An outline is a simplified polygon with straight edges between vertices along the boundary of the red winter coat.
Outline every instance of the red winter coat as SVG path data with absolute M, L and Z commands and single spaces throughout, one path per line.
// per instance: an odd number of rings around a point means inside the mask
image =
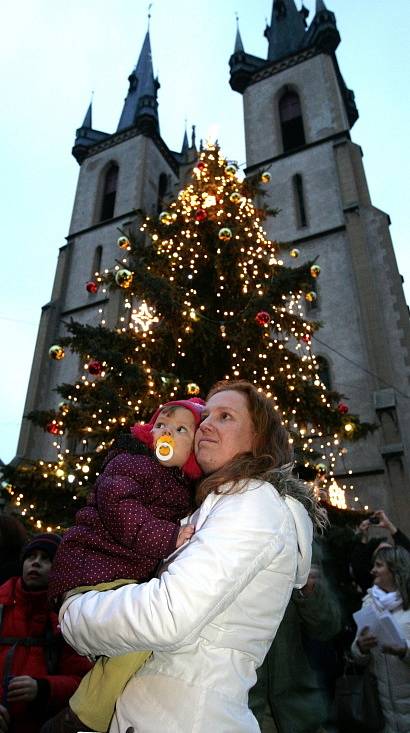
M 57 628 L 58 617 L 49 607 L 47 599 L 47 591 L 32 591 L 24 590 L 21 578 L 13 577 L 0 586 L 0 603 L 2 607 L 2 618 L 0 630 L 0 640 L 5 641 L 10 637 L 10 643 L 0 644 L 0 680 L 1 702 L 8 708 L 11 719 L 11 729 L 13 733 L 38 733 L 44 722 L 65 706 L 91 665 L 87 659 L 78 655 L 70 646 L 66 644 Z M 4 688 L 8 652 L 14 644 L 13 638 L 27 639 L 37 637 L 43 640 L 47 630 L 49 640 L 53 640 L 49 652 L 41 645 L 16 645 L 12 658 L 10 671 L 13 676 L 30 676 L 39 681 L 39 696 L 34 702 L 7 704 Z M 48 662 L 52 668 L 48 668 Z
M 182 473 L 180 468 L 166 468 L 151 456 L 121 452 L 108 460 L 91 493 L 87 505 L 77 513 L 75 526 L 66 532 L 56 554 L 49 582 L 49 596 L 53 601 L 60 599 L 64 592 L 83 585 L 93 585 L 118 579 L 133 579 L 138 582 L 149 579 L 154 574 L 159 562 L 175 550 L 180 520 L 189 513 L 192 507 L 191 489 L 192 483 Z

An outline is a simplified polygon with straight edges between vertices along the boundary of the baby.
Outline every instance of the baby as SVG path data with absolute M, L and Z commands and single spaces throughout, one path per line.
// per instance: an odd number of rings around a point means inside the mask
M 202 475 L 193 452 L 194 435 L 201 418 L 204 403 L 200 398 L 170 401 L 155 412 L 149 423 L 143 425 L 137 424 L 131 429 L 131 435 L 118 442 L 107 458 L 86 505 L 76 514 L 76 524 L 65 533 L 55 559 L 49 585 L 49 595 L 54 603 L 60 602 L 66 594 L 83 592 L 90 589 L 101 591 L 131 582 L 143 582 L 153 576 L 160 561 L 191 538 L 194 532 L 193 525 L 180 526 L 179 521 L 192 510 L 193 481 Z M 116 699 L 129 679 L 146 660 L 151 652 L 142 652 L 111 659 L 99 658 L 70 701 L 70 709 L 63 712 L 65 725 L 64 730 L 106 730 L 113 712 Z

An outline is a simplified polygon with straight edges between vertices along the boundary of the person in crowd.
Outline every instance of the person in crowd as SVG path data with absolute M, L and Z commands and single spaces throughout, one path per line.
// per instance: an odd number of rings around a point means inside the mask
M 306 586 L 311 560 L 312 522 L 320 526 L 325 521 L 323 511 L 306 485 L 292 476 L 292 453 L 288 434 L 272 401 L 249 382 L 224 380 L 210 390 L 195 439 L 196 458 L 205 475 L 198 488 L 197 497 L 200 506 L 187 521 L 196 527 L 194 535 L 162 567 L 158 577 L 139 585 L 128 585 L 101 593 L 92 591 L 67 598 L 60 611 L 60 621 L 65 637 L 80 653 L 118 655 L 141 649 L 153 649 L 153 655 L 130 681 L 118 699 L 110 733 L 139 730 L 149 733 L 174 730 L 180 733 L 234 731 L 238 733 L 256 733 L 260 729 L 248 705 L 248 692 L 256 680 L 256 668 L 260 666 L 280 623 L 294 588 Z
M 193 398 L 169 402 L 157 409 L 148 424 L 136 424 L 132 429 L 132 435 L 123 437 L 110 452 L 86 506 L 77 513 L 75 526 L 66 532 L 57 554 L 50 580 L 49 598 L 59 600 L 68 591 L 75 593 L 94 586 L 100 590 L 117 587 L 131 581 L 140 582 L 151 578 L 160 562 L 193 535 L 193 525 L 180 526 L 180 520 L 193 508 L 193 480 L 202 475 L 193 451 L 194 436 L 203 410 L 203 400 Z M 151 652 L 146 651 L 115 659 L 99 658 L 70 701 L 69 707 L 44 726 L 42 733 L 62 732 L 67 733 L 89 730 L 106 731 L 112 717 L 116 700 L 128 680 L 145 661 Z
M 340 605 L 323 575 L 321 565 L 317 562 L 312 564 L 306 584 L 299 590 L 294 590 L 280 626 L 263 664 L 257 673 L 257 685 L 250 691 L 249 704 L 262 728 L 264 713 L 268 709 L 274 721 L 278 733 L 314 733 L 329 720 L 332 695 L 332 687 L 335 665 L 335 652 L 329 641 L 340 632 L 342 619 Z
M 0 711 L 0 733 L 38 733 L 43 722 L 53 713 L 65 706 L 85 673 L 90 669 L 90 662 L 75 653 L 73 649 L 65 643 L 57 627 L 57 614 L 49 609 L 47 598 L 48 578 L 60 537 L 51 533 L 38 535 L 23 548 L 21 576 L 11 578 L 0 586 L 0 692 L 1 696 Z
M 363 665 L 369 664 L 376 677 L 381 707 L 385 718 L 385 726 L 384 733 L 408 733 L 410 729 L 410 563 L 410 554 L 403 548 L 386 546 L 376 550 L 372 572 L 374 582 L 363 602 L 363 607 L 372 606 L 377 611 L 390 613 L 404 641 L 400 644 L 384 645 L 380 643 L 375 633 L 368 627 L 359 629 L 352 646 L 352 653 L 356 662 Z
M 402 546 L 410 552 L 410 541 L 403 532 L 396 527 L 387 516 L 383 510 L 376 510 L 371 516 L 365 519 L 359 524 L 356 534 L 356 540 L 353 546 L 351 553 L 350 563 L 353 576 L 359 587 L 363 596 L 367 593 L 367 589 L 372 585 L 373 579 L 371 571 L 373 566 L 373 555 L 380 543 L 389 541 L 387 537 L 379 535 L 373 537 L 369 537 L 369 530 L 373 527 L 385 529 L 390 533 L 393 544 Z
M 403 547 L 410 553 L 410 539 L 391 521 L 383 510 L 376 510 L 373 514 L 372 523 L 381 528 L 388 530 L 395 545 Z
M 11 577 L 19 575 L 21 571 L 21 551 L 28 539 L 27 531 L 21 522 L 14 516 L 7 514 L 0 514 L 0 585 Z

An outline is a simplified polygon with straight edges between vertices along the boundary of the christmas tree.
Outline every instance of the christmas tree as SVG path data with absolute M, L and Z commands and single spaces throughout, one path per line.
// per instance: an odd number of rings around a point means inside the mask
M 63 399 L 58 409 L 32 413 L 28 417 L 51 434 L 57 453 L 55 463 L 26 464 L 7 472 L 9 490 L 24 513 L 40 526 L 66 526 L 73 522 L 74 511 L 85 497 L 115 436 L 137 421 L 145 421 L 162 402 L 191 395 L 205 396 L 212 383 L 222 379 L 247 379 L 262 389 L 274 402 L 293 440 L 299 475 L 314 483 L 323 500 L 346 507 L 344 493 L 333 479 L 335 461 L 345 453 L 344 441 L 360 439 L 371 427 L 350 413 L 340 394 L 327 390 L 320 377 L 319 366 L 312 350 L 312 340 L 319 324 L 308 319 L 305 306 L 316 298 L 315 282 L 321 271 L 316 261 L 297 266 L 284 266 L 279 245 L 268 239 L 262 225 L 267 216 L 276 213 L 263 205 L 264 187 L 271 180 L 268 170 L 241 181 L 236 165 L 224 159 L 217 144 L 202 150 L 190 182 L 158 217 L 140 216 L 136 228 L 121 232 L 118 241 L 120 257 L 112 270 L 97 274 L 86 286 L 88 291 L 109 290 L 121 298 L 121 318 L 112 330 L 103 321 L 98 328 L 73 322 L 66 324 L 69 335 L 50 348 L 50 357 L 59 362 L 67 348 L 81 356 L 85 372 L 76 384 L 62 384 L 58 390 Z M 295 263 L 299 252 L 289 244 L 283 251 L 289 262 Z

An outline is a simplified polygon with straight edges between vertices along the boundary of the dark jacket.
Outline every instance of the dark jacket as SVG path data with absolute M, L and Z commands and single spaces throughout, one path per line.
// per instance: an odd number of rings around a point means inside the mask
M 328 710 L 327 694 L 318 675 L 309 662 L 304 643 L 305 638 L 324 642 L 330 640 L 341 630 L 341 614 L 338 602 L 323 579 L 310 597 L 302 598 L 300 591 L 293 591 L 290 601 L 275 638 L 262 666 L 257 671 L 257 683 L 249 694 L 249 706 L 261 725 L 265 708 L 269 702 L 278 733 L 313 733 L 326 721 Z
M 87 503 L 76 515 L 76 525 L 65 533 L 56 555 L 50 577 L 49 595 L 52 600 L 59 599 L 64 592 L 83 585 L 93 585 L 118 579 L 133 579 L 139 583 L 152 577 L 160 561 L 175 550 L 180 520 L 189 513 L 192 505 L 191 483 L 182 473 L 180 468 L 166 468 L 150 455 L 132 454 L 128 452 L 119 452 L 109 458 L 95 484 Z
M 87 659 L 78 655 L 70 646 L 66 644 L 57 628 L 58 617 L 48 606 L 47 591 L 30 591 L 23 589 L 21 577 L 13 577 L 0 586 L 0 605 L 2 609 L 2 619 L 0 629 L 0 687 L 2 704 L 8 708 L 11 717 L 13 733 L 37 733 L 46 720 L 67 705 L 68 701 L 91 666 Z M 7 681 L 5 677 L 8 673 L 14 676 L 30 676 L 37 680 L 39 684 L 37 699 L 32 702 L 8 704 L 6 694 Z

